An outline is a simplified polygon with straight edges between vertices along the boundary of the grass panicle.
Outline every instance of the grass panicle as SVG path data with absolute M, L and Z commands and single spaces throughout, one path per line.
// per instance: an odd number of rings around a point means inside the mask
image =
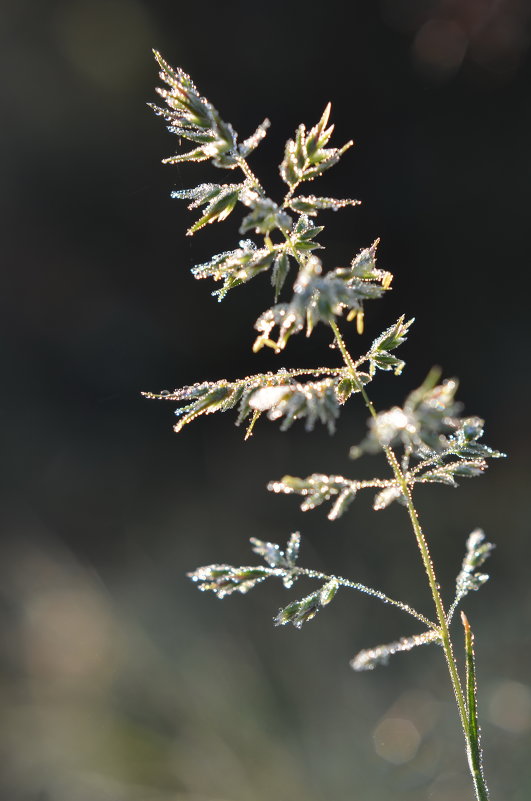
M 469 592 L 481 589 L 489 575 L 478 571 L 494 548 L 479 529 L 470 534 L 451 606 L 445 609 L 424 529 L 413 498 L 425 483 L 456 487 L 460 479 L 482 476 L 490 460 L 505 455 L 483 443 L 484 421 L 476 416 L 463 416 L 456 378 L 441 379 L 440 369 L 431 370 L 422 385 L 409 393 L 402 404 L 378 412 L 369 397 L 370 385 L 380 370 L 400 375 L 407 363 L 395 352 L 407 341 L 413 321 L 403 315 L 374 339 L 369 349 L 356 358 L 346 346 L 342 331 L 349 325 L 361 334 L 371 302 L 391 290 L 393 274 L 377 265 L 378 240 L 352 256 L 349 265 L 326 265 L 320 240 L 328 212 L 354 209 L 360 201 L 309 194 L 307 185 L 338 163 L 352 144 L 332 145 L 331 105 L 327 105 L 318 122 L 308 129 L 303 123 L 286 143 L 279 169 L 286 191 L 283 197 L 270 198 L 247 160 L 266 135 L 270 123 L 267 119 L 243 142 L 183 70 L 172 68 L 155 52 L 164 86 L 157 91 L 166 105 L 152 107 L 167 123 L 169 132 L 191 143 L 193 149 L 165 158 L 166 164 L 209 160 L 215 168 L 231 170 L 231 183 L 202 183 L 193 188 L 172 192 L 175 199 L 189 201 L 188 209 L 200 215 L 188 226 L 188 235 L 199 233 L 204 227 L 241 212 L 240 235 L 248 237 L 191 269 L 194 278 L 211 280 L 219 285 L 213 294 L 221 301 L 231 291 L 268 272 L 272 304 L 259 312 L 253 351 L 267 347 L 278 353 L 285 350 L 291 337 L 304 331 L 309 338 L 318 323 L 327 327 L 341 363 L 308 369 L 290 368 L 229 380 L 204 381 L 172 391 L 143 395 L 177 403 L 176 433 L 203 415 L 235 410 L 237 424 L 246 423 L 246 438 L 252 434 L 260 417 L 279 423 L 283 432 L 302 419 L 307 432 L 320 422 L 333 434 L 338 416 L 352 398 L 369 413 L 366 436 L 349 450 L 353 460 L 370 453 L 384 453 L 389 470 L 386 476 L 371 478 L 314 473 L 305 477 L 285 475 L 267 486 L 274 493 L 300 496 L 303 512 L 328 504 L 329 521 L 351 512 L 358 493 L 367 489 L 374 491 L 373 509 L 383 510 L 396 500 L 408 515 L 434 604 L 433 620 L 382 591 L 342 577 L 324 574 L 299 564 L 300 533 L 291 534 L 286 546 L 251 538 L 252 550 L 263 563 L 247 566 L 218 564 L 201 567 L 188 574 L 200 589 L 222 597 L 235 593 L 245 594 L 267 579 L 278 578 L 288 591 L 299 579 L 318 582 L 311 592 L 288 602 L 274 616 L 274 624 L 300 628 L 327 608 L 339 590 L 354 589 L 397 607 L 425 626 L 420 634 L 400 636 L 395 642 L 361 650 L 350 664 L 356 672 L 388 663 L 392 655 L 429 643 L 439 646 L 445 658 L 462 728 L 476 800 L 485 801 L 489 798 L 483 770 L 476 692 L 476 673 L 472 631 L 464 613 L 466 678 L 461 682 L 450 631 L 455 610 Z

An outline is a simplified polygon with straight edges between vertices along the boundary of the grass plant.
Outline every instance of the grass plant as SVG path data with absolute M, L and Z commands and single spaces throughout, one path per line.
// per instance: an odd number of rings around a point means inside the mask
M 155 52 L 164 86 L 157 91 L 166 105 L 152 107 L 167 123 L 172 134 L 191 143 L 191 148 L 163 160 L 168 164 L 208 161 L 216 168 L 230 171 L 233 183 L 207 183 L 171 193 L 176 198 L 189 201 L 189 208 L 199 214 L 186 233 L 192 235 L 211 223 L 221 222 L 237 209 L 245 209 L 239 231 L 243 238 L 233 250 L 221 252 L 191 270 L 197 279 L 211 279 L 220 285 L 213 294 L 221 301 L 229 292 L 268 272 L 275 302 L 257 318 L 254 352 L 266 347 L 280 354 L 291 338 L 304 330 L 309 338 L 318 322 L 328 327 L 343 364 L 254 374 L 237 380 L 205 381 L 170 392 L 144 395 L 178 403 L 176 431 L 203 415 L 236 409 L 238 425 L 245 424 L 248 438 L 261 417 L 278 422 L 283 431 L 302 420 L 308 432 L 321 422 L 333 434 L 338 416 L 349 400 L 357 395 L 369 414 L 367 434 L 349 453 L 354 460 L 368 453 L 384 452 L 389 470 L 385 477 L 363 479 L 315 473 L 305 477 L 286 475 L 268 485 L 270 491 L 299 496 L 303 512 L 328 503 L 331 522 L 345 514 L 361 490 L 374 492 L 373 509 L 379 512 L 395 502 L 402 505 L 409 518 L 433 601 L 434 615 L 431 620 L 404 602 L 348 578 L 319 572 L 299 565 L 300 533 L 291 533 L 286 546 L 251 538 L 251 549 L 261 561 L 251 565 L 211 564 L 188 574 L 200 589 L 223 597 L 236 592 L 244 594 L 266 579 L 279 579 L 287 590 L 302 576 L 316 581 L 317 590 L 289 602 L 274 616 L 274 624 L 301 627 L 328 606 L 340 589 L 355 589 L 399 608 L 422 625 L 420 633 L 360 651 L 350 662 L 354 671 L 370 670 L 387 663 L 393 654 L 427 644 L 437 645 L 444 655 L 460 721 L 476 800 L 485 801 L 489 798 L 483 767 L 477 706 L 473 634 L 466 616 L 462 613 L 466 675 L 460 676 L 450 628 L 457 608 L 468 593 L 479 589 L 489 577 L 480 570 L 494 547 L 479 529 L 470 533 L 451 605 L 445 606 L 414 496 L 422 483 L 456 486 L 459 479 L 481 476 L 489 459 L 504 455 L 482 443 L 484 421 L 475 416 L 462 416 L 462 405 L 455 399 L 459 383 L 453 378 L 441 380 L 440 370 L 431 369 L 422 385 L 409 393 L 402 405 L 378 412 L 370 399 L 369 386 L 380 370 L 400 374 L 406 363 L 395 353 L 409 335 L 413 320 L 401 317 L 375 338 L 366 353 L 353 357 L 344 340 L 345 322 L 363 333 L 365 305 L 390 291 L 393 275 L 377 266 L 377 241 L 354 256 L 349 266 L 326 269 L 317 254 L 322 226 L 315 221 L 322 215 L 359 204 L 357 200 L 330 198 L 304 192 L 304 186 L 338 163 L 353 142 L 337 147 L 330 145 L 334 126 L 329 123 L 330 103 L 312 128 L 301 125 L 287 142 L 279 173 L 286 187 L 283 199 L 271 200 L 247 161 L 266 135 L 270 122 L 266 119 L 251 136 L 239 143 L 235 130 L 199 92 L 186 72 L 172 68 Z

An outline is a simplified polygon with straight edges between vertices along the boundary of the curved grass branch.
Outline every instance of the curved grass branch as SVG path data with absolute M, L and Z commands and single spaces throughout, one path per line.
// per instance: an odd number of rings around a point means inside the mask
M 388 596 L 384 593 L 358 582 L 354 582 L 344 578 L 333 575 L 328 575 L 314 570 L 303 568 L 296 568 L 297 573 L 314 579 L 327 581 L 331 580 L 335 580 L 339 585 L 356 590 L 371 596 L 377 598 L 385 603 L 396 607 L 400 609 L 420 621 L 429 628 L 438 632 L 437 624 L 433 622 L 409 605 Z

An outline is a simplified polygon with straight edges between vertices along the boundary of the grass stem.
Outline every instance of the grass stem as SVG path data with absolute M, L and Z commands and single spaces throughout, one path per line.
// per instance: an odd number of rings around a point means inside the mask
M 477 725 L 472 725 L 464 695 L 454 653 L 446 615 L 428 545 L 422 529 L 409 486 L 394 452 L 390 445 L 382 445 L 386 457 L 404 497 L 408 513 L 427 576 L 437 615 L 441 640 L 463 730 L 466 742 L 468 759 L 477 801 L 488 801 L 489 797 L 481 766 L 481 753 Z M 360 392 L 371 415 L 374 419 L 378 416 L 376 410 L 357 374 L 355 365 L 336 323 L 332 320 L 331 325 L 337 344 L 354 382 Z M 474 713 L 473 719 L 478 719 Z

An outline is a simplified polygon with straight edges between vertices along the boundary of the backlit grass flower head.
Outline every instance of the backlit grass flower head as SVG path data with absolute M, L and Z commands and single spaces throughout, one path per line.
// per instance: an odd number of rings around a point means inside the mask
M 401 609 L 423 626 L 419 633 L 360 651 L 351 663 L 354 670 L 367 670 L 387 662 L 392 655 L 428 643 L 438 644 L 444 652 L 465 737 L 467 755 L 477 800 L 489 798 L 482 770 L 475 695 L 475 672 L 471 627 L 464 617 L 466 668 L 464 685 L 458 671 L 449 630 L 458 605 L 470 591 L 479 589 L 489 577 L 478 571 L 494 547 L 479 529 L 470 534 L 451 604 L 444 606 L 425 536 L 412 498 L 419 485 L 437 482 L 454 488 L 460 479 L 481 476 L 490 460 L 504 455 L 482 443 L 484 423 L 479 417 L 463 415 L 455 379 L 441 380 L 440 371 L 432 370 L 421 386 L 409 393 L 401 405 L 377 412 L 370 399 L 367 388 L 381 370 L 400 374 L 406 365 L 396 352 L 407 339 L 413 320 L 402 316 L 374 339 L 368 349 L 356 358 L 351 355 L 341 330 L 363 333 L 366 307 L 391 289 L 392 275 L 377 264 L 377 241 L 351 256 L 348 265 L 326 265 L 319 239 L 327 213 L 358 205 L 359 201 L 321 196 L 305 187 L 339 162 L 353 142 L 333 147 L 329 105 L 311 128 L 301 124 L 286 143 L 279 171 L 286 188 L 283 198 L 270 198 L 247 162 L 268 132 L 267 118 L 243 141 L 181 69 L 173 69 L 156 53 L 164 88 L 157 89 L 166 106 L 152 106 L 178 140 L 191 143 L 191 148 L 164 159 L 166 164 L 209 160 L 214 168 L 230 171 L 230 183 L 211 182 L 171 193 L 174 198 L 189 201 L 188 208 L 197 216 L 187 230 L 188 236 L 239 211 L 242 216 L 238 239 L 231 248 L 192 268 L 194 278 L 213 280 L 219 287 L 212 292 L 220 302 L 231 291 L 268 273 L 272 305 L 260 312 L 255 324 L 254 352 L 266 346 L 277 353 L 285 350 L 291 337 L 304 331 L 309 338 L 318 323 L 328 327 L 341 364 L 308 368 L 286 368 L 230 380 L 205 381 L 168 392 L 143 393 L 147 396 L 177 403 L 175 432 L 202 415 L 234 410 L 237 425 L 245 423 L 248 438 L 261 416 L 278 423 L 283 431 L 301 419 L 309 432 L 320 422 L 333 434 L 340 411 L 355 396 L 369 415 L 366 437 L 349 451 L 353 459 L 379 451 L 385 455 L 390 474 L 378 478 L 315 473 L 305 477 L 286 475 L 267 486 L 273 492 L 300 496 L 303 512 L 328 503 L 330 521 L 345 514 L 361 490 L 373 491 L 373 509 L 382 510 L 395 501 L 406 507 L 436 608 L 433 620 L 381 591 L 343 577 L 325 574 L 299 565 L 300 533 L 291 534 L 286 547 L 251 538 L 252 551 L 263 561 L 247 566 L 218 564 L 201 567 L 189 574 L 198 587 L 221 598 L 234 593 L 244 594 L 268 579 L 279 579 L 287 590 L 300 578 L 317 582 L 317 589 L 282 606 L 273 619 L 276 625 L 302 626 L 329 605 L 340 588 L 355 589 Z

